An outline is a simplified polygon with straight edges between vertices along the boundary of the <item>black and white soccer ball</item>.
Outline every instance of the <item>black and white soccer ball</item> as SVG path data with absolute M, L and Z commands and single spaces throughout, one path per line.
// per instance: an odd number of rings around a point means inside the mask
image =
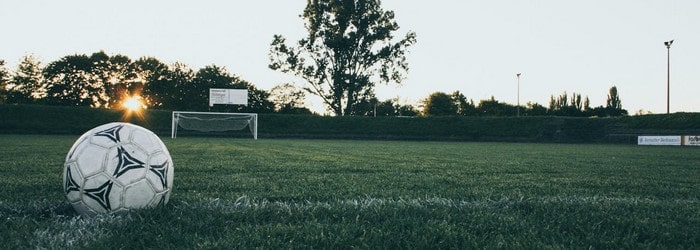
M 65 160 L 63 176 L 64 191 L 70 203 L 79 214 L 89 216 L 101 213 L 114 213 L 136 209 L 152 207 L 167 204 L 173 186 L 174 168 L 171 157 L 165 145 L 154 133 L 147 129 L 133 124 L 116 122 L 99 126 L 85 133 L 74 143 Z

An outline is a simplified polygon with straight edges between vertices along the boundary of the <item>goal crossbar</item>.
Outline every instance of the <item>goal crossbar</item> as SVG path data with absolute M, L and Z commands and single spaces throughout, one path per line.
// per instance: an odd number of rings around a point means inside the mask
M 257 113 L 234 113 L 210 112 L 172 111 L 172 119 L 171 138 L 176 138 L 178 127 L 190 130 L 194 130 L 204 132 L 218 132 L 236 130 L 241 130 L 247 127 L 249 128 L 255 140 L 257 140 Z

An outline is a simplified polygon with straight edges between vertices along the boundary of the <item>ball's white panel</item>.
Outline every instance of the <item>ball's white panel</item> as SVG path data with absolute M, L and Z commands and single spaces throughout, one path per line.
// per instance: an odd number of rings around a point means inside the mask
M 154 188 L 145 179 L 125 187 L 124 192 L 124 207 L 131 209 L 134 208 L 142 208 L 146 207 L 151 203 L 155 196 Z
M 134 129 L 131 140 L 135 145 L 138 145 L 144 149 L 147 153 L 152 154 L 162 150 L 163 147 L 161 146 L 160 139 L 154 134 L 150 131 L 143 129 Z
M 92 146 L 88 146 L 77 152 L 78 155 L 76 159 L 78 168 L 82 174 L 82 176 L 88 177 L 102 172 L 104 168 L 105 159 L 107 156 L 108 149 L 102 147 Z
M 81 152 L 85 147 L 90 146 L 89 140 L 90 138 L 89 134 L 84 134 L 74 143 L 66 157 L 66 162 L 70 161 L 74 161 L 80 154 L 77 152 Z

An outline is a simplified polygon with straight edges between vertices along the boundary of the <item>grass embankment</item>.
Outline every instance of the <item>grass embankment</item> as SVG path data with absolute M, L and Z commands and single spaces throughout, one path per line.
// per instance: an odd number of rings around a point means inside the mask
M 583 143 L 636 143 L 637 135 L 700 135 L 700 113 L 681 113 L 669 115 L 656 115 L 610 118 L 585 118 L 545 116 L 541 117 L 416 117 L 412 118 L 394 117 L 332 117 L 268 114 L 259 114 L 259 134 L 261 138 L 304 138 L 349 139 L 440 140 L 475 141 L 538 142 Z M 171 131 L 171 111 L 149 110 L 141 117 L 133 115 L 129 116 L 120 111 L 88 108 L 27 105 L 0 105 L 0 133 L 7 134 L 17 133 L 24 134 L 80 134 L 101 124 L 116 121 L 128 121 L 145 127 L 164 137 L 169 136 Z M 215 136 L 229 136 L 250 137 L 248 130 L 240 132 L 224 133 Z M 193 132 L 179 131 L 180 136 L 192 135 Z
M 0 246 L 10 249 L 23 248 L 269 248 L 467 248 L 674 248 L 700 248 L 700 196 L 696 190 L 700 185 L 700 155 L 696 147 L 643 147 L 623 145 L 433 142 L 398 141 L 274 140 L 266 139 L 184 138 L 165 140 L 175 163 L 175 188 L 169 204 L 162 208 L 136 212 L 121 216 L 78 217 L 67 202 L 61 188 L 62 161 L 76 136 L 36 136 L 0 135 L 0 191 Z

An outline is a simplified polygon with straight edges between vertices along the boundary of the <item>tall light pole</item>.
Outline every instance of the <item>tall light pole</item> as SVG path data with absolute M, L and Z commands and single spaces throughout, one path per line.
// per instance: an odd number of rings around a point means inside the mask
M 520 97 L 519 98 L 520 93 L 520 79 L 521 73 L 518 73 L 516 74 L 517 78 L 517 116 L 520 116 L 520 101 L 519 103 Z
M 664 42 L 664 44 L 667 48 L 667 114 L 670 114 L 670 47 L 674 40 L 669 40 L 671 41 Z

